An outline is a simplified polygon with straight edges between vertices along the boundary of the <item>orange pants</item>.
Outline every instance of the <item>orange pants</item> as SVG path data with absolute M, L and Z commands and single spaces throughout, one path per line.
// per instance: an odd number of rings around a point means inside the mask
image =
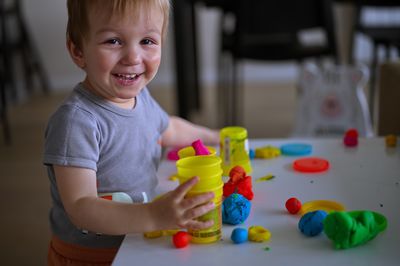
M 49 245 L 48 256 L 48 266 L 56 266 L 67 265 L 72 266 L 76 265 L 82 266 L 86 266 L 93 265 L 91 266 L 100 265 L 104 266 L 107 265 L 111 265 L 112 262 L 118 250 L 117 248 L 93 248 L 83 247 L 78 245 L 67 243 L 54 236 L 53 236 L 51 240 Z

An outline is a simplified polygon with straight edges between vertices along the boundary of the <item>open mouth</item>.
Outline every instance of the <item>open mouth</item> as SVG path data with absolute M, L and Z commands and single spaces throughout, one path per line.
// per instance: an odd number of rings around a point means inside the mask
M 117 79 L 125 81 L 132 81 L 137 79 L 140 75 L 141 74 L 132 73 L 134 74 L 113 74 Z

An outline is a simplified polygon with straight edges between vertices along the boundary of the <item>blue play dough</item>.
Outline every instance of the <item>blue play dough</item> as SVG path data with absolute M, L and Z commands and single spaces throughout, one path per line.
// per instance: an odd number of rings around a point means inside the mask
M 311 154 L 312 150 L 312 146 L 309 144 L 298 143 L 295 143 L 291 144 L 286 144 L 281 146 L 281 152 L 283 155 L 294 156 L 298 156 Z
M 319 234 L 323 231 L 323 220 L 326 218 L 327 214 L 326 212 L 321 210 L 316 210 L 318 211 L 309 212 L 302 216 L 298 224 L 299 230 L 304 234 L 307 236 L 315 236 Z
M 235 244 L 239 244 L 247 241 L 248 239 L 248 233 L 247 229 L 241 228 L 236 228 L 232 231 L 231 235 L 231 239 Z
M 224 200 L 222 206 L 222 219 L 223 223 L 235 225 L 242 223 L 248 218 L 250 212 L 251 206 L 251 202 L 248 200 L 243 196 L 241 194 L 233 193 Z

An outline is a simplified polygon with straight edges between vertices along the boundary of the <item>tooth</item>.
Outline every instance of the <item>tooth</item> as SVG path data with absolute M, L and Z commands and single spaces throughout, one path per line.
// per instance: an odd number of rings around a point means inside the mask
M 129 79 L 133 79 L 139 74 L 117 74 L 117 76 L 120 78 Z

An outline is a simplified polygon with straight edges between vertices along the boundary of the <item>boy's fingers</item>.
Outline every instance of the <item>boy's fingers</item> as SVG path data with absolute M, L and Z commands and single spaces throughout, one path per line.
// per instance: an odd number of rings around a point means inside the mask
M 214 198 L 214 193 L 212 192 L 206 192 L 208 193 L 203 193 L 196 196 L 185 198 L 185 200 L 183 201 L 181 206 L 185 209 L 191 209 L 195 207 L 200 205 L 204 206 L 206 205 L 201 205 L 208 202 Z
M 207 213 L 215 208 L 215 204 L 212 202 L 208 202 L 208 203 L 201 205 L 197 207 L 186 210 L 184 215 L 184 219 L 187 220 L 191 220 L 201 216 Z
M 195 176 L 190 179 L 176 188 L 175 191 L 176 195 L 180 198 L 184 198 L 184 197 L 191 188 L 199 181 L 199 177 Z
M 205 229 L 210 227 L 214 225 L 214 221 L 213 220 L 201 221 L 195 220 L 191 220 L 186 223 L 184 227 L 188 229 L 198 230 L 201 229 Z

